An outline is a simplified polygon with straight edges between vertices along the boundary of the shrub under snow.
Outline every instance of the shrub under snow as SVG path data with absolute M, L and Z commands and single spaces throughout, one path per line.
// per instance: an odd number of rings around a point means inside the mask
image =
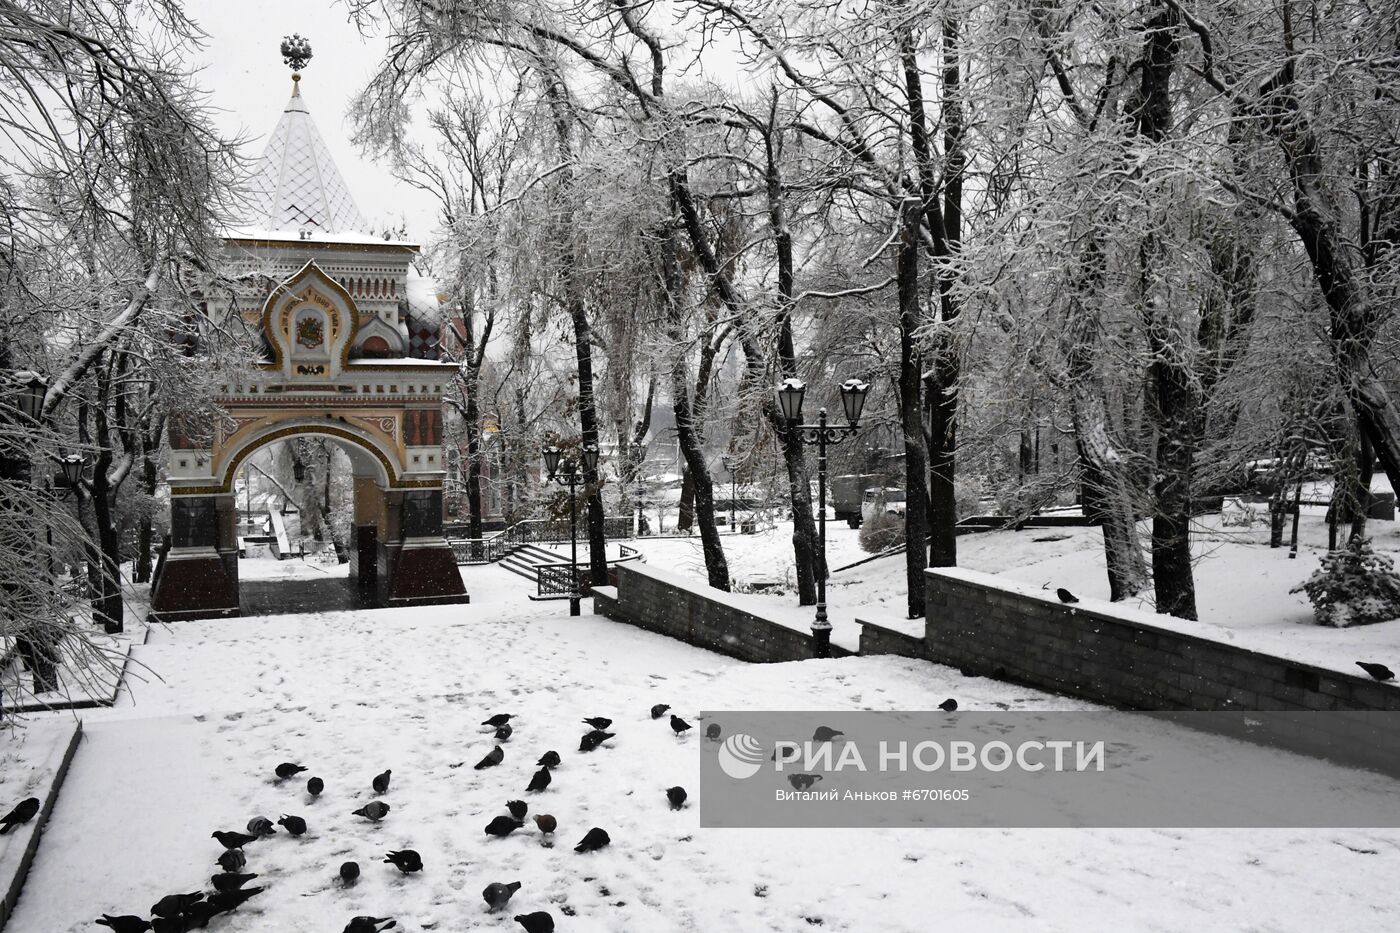
M 886 512 L 879 512 L 863 523 L 859 533 L 859 543 L 861 548 L 868 553 L 878 553 L 903 544 L 905 540 L 905 521 L 903 516 Z
M 1305 591 L 1312 602 L 1318 624 L 1335 627 L 1344 627 L 1369 624 L 1400 618 L 1400 579 L 1390 558 L 1373 550 L 1369 539 L 1355 538 L 1344 547 L 1323 556 L 1321 568 L 1291 592 Z

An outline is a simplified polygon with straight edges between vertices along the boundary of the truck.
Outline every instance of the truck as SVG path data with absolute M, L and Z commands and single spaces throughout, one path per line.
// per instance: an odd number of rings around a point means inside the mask
M 859 528 L 862 520 L 862 507 L 865 490 L 872 486 L 879 487 L 883 485 L 883 476 L 879 474 L 847 474 L 832 477 L 830 481 L 830 496 L 835 520 L 847 520 L 850 527 Z

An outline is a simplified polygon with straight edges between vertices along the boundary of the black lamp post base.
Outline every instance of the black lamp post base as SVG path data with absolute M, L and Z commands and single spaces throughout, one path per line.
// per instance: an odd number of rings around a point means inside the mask
M 575 617 L 581 615 L 580 600 L 579 596 L 571 596 L 569 601 L 570 607 L 569 615 Z
M 831 657 L 830 646 L 831 630 L 829 626 L 824 628 L 812 628 L 812 639 L 813 657 L 819 659 Z

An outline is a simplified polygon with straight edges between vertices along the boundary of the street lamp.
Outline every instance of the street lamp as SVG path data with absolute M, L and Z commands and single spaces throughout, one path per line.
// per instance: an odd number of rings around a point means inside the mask
M 67 487 L 64 496 L 70 491 L 76 490 L 82 478 L 86 458 L 80 454 L 69 454 L 59 459 L 60 468 Z
M 591 443 L 581 445 L 578 458 L 572 456 L 564 459 L 562 449 L 552 445 L 544 449 L 543 455 L 549 479 L 569 489 L 570 504 L 571 550 L 570 575 L 570 616 L 579 616 L 581 596 L 578 584 L 576 487 L 588 473 L 596 471 L 599 454 L 597 445 Z
M 777 390 L 778 401 L 784 420 L 800 430 L 799 437 L 804 444 L 818 446 L 818 508 L 820 561 L 817 570 L 818 598 L 815 619 L 811 627 L 814 658 L 830 657 L 831 626 L 827 618 L 825 588 L 827 573 L 825 519 L 825 504 L 827 461 L 826 445 L 834 445 L 856 433 L 869 388 L 868 384 L 857 379 L 848 379 L 840 387 L 841 400 L 848 425 L 829 426 L 826 407 L 820 408 L 817 424 L 801 424 L 802 406 L 807 387 L 800 379 L 788 378 Z
M 37 422 L 47 390 L 47 384 L 41 375 L 33 371 L 26 370 L 14 373 L 13 377 L 18 389 L 15 407 L 29 422 Z
M 731 474 L 730 528 L 733 533 L 736 529 L 735 507 L 736 491 L 736 474 L 738 463 L 737 457 L 727 454 L 722 456 L 722 463 L 725 469 Z

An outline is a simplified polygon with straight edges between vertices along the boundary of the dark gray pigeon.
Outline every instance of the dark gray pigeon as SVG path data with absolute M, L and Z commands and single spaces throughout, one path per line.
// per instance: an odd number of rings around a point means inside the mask
M 397 921 L 389 918 L 376 918 L 368 916 L 357 916 L 350 921 L 341 933 L 380 933 L 395 926 Z
M 380 774 L 375 776 L 372 781 L 372 787 L 375 793 L 379 795 L 386 793 L 390 784 L 391 776 L 391 769 L 387 769 Z
M 559 754 L 555 751 L 551 750 L 542 755 L 537 762 L 537 766 L 543 767 L 554 768 L 558 767 L 561 762 Z
M 507 808 L 513 818 L 519 820 L 523 820 L 528 812 L 528 804 L 522 800 L 509 800 L 507 803 Z
M 4 835 L 15 827 L 29 822 L 39 811 L 42 802 L 36 797 L 30 797 L 23 800 L 18 804 L 7 814 L 0 818 L 0 835 Z
M 548 912 L 542 911 L 538 911 L 528 914 L 516 915 L 513 919 L 523 927 L 526 933 L 552 933 L 555 929 L 554 920 Z
M 480 724 L 484 726 L 489 726 L 493 728 L 498 728 L 508 723 L 513 718 L 513 714 L 496 714 L 491 717 Z
M 705 734 L 707 739 L 712 742 L 719 742 L 722 733 L 722 729 L 719 723 L 711 723 L 706 728 Z
M 938 709 L 948 712 L 956 711 L 958 707 L 958 702 L 953 698 L 949 698 L 938 705 Z
M 504 752 L 498 745 L 473 767 L 477 770 L 481 770 L 499 765 L 504 760 Z
M 670 725 L 674 733 L 679 736 L 693 727 L 683 719 L 673 714 L 670 718 Z
M 1385 665 L 1378 663 L 1357 661 L 1356 664 L 1377 681 L 1389 681 L 1395 678 L 1394 672 Z
M 277 777 L 282 780 L 288 779 L 308 769 L 298 764 L 288 762 L 284 762 L 275 767 L 275 773 Z
M 521 883 L 517 881 L 506 884 L 498 882 L 488 884 L 482 893 L 483 898 L 487 904 L 490 912 L 494 913 L 504 907 L 515 893 L 521 888 Z
M 216 863 L 227 872 L 233 872 L 243 868 L 246 864 L 246 856 L 241 849 L 226 849 L 218 858 Z
M 277 823 L 284 827 L 289 834 L 295 837 L 299 837 L 307 832 L 307 825 L 305 819 L 298 816 L 283 814 Z
M 550 769 L 542 766 L 533 776 L 527 788 L 527 792 L 539 792 L 545 790 L 550 784 L 552 779 Z
M 249 820 L 246 828 L 249 833 L 259 837 L 275 835 L 276 830 L 271 820 L 262 816 L 258 816 Z
M 523 826 L 523 821 L 506 816 L 497 816 L 490 821 L 484 829 L 487 834 L 499 837 L 505 837 Z
M 122 915 L 116 916 L 104 914 L 100 919 L 93 921 L 98 925 L 106 926 L 116 933 L 148 933 L 151 929 L 151 923 L 143 918 L 133 915 Z
M 1062 603 L 1069 604 L 1079 603 L 1079 599 L 1072 593 L 1066 589 L 1057 587 L 1056 592 L 1057 597 Z
M 595 827 L 590 829 L 575 847 L 575 852 L 589 852 L 596 851 L 609 845 L 611 840 L 609 834 L 601 828 Z
M 324 783 L 322 779 L 318 777 L 313 777 L 307 781 L 307 792 L 314 797 L 318 796 L 324 791 Z
M 344 886 L 348 886 L 352 885 L 358 880 L 360 873 L 360 868 L 357 862 L 353 861 L 346 861 L 340 866 L 338 874 Z
M 831 741 L 836 738 L 844 736 L 844 733 L 826 726 L 820 726 L 815 729 L 812 741 L 818 743 L 822 743 Z
M 223 912 L 227 912 L 235 910 L 248 900 L 264 891 L 264 887 L 257 887 L 240 889 L 226 892 L 217 892 L 209 898 L 209 902 Z
M 420 855 L 416 850 L 410 849 L 391 851 L 387 853 L 383 861 L 395 865 L 404 874 L 422 871 L 423 863 Z
M 669 705 L 663 704 L 657 704 L 651 707 L 651 718 L 655 720 L 661 718 L 670 709 Z
M 592 717 L 581 720 L 585 723 L 598 730 L 605 730 L 611 726 L 613 720 L 605 717 Z
M 500 726 L 495 730 L 494 738 L 499 742 L 507 742 L 513 733 L 513 729 L 508 723 Z
M 579 752 L 590 752 L 598 747 L 609 739 L 616 736 L 615 734 L 599 730 L 594 730 L 582 736 L 580 741 Z
M 684 787 L 674 786 L 666 790 L 667 797 L 672 809 L 679 809 L 685 805 L 688 795 Z
M 377 822 L 383 819 L 390 810 L 390 806 L 382 801 L 372 801 L 359 809 L 351 812 L 355 815 Z
M 203 899 L 205 895 L 200 890 L 186 894 L 173 894 L 165 896 L 151 906 L 151 912 L 154 916 L 168 918 L 177 917 L 187 909 L 189 905 Z
M 218 891 L 236 890 L 259 875 L 252 873 L 226 873 L 211 875 L 211 884 Z
M 217 839 L 226 849 L 234 849 L 241 848 L 251 842 L 256 841 L 259 837 L 255 835 L 233 832 L 216 831 L 210 836 Z

